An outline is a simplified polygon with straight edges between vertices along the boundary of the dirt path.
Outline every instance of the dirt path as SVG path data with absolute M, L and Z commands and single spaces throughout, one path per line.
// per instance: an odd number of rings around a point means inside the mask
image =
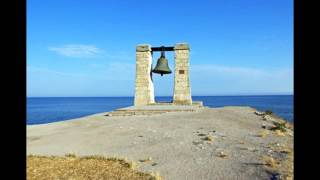
M 269 179 L 280 176 L 276 173 L 284 175 L 291 173 L 292 162 L 290 156 L 293 146 L 293 133 L 290 128 L 283 134 L 263 129 L 262 126 L 270 127 L 275 119 L 262 120 L 262 117 L 255 114 L 255 109 L 248 107 L 225 107 L 223 108 L 205 108 L 197 112 L 175 112 L 163 114 L 143 116 L 115 117 L 108 117 L 103 113 L 73 120 L 41 125 L 35 125 L 27 126 L 27 153 L 41 155 L 64 155 L 68 153 L 74 153 L 78 155 L 100 155 L 121 157 L 138 162 L 140 169 L 147 172 L 159 172 L 161 176 L 168 180 L 189 179 L 233 179 Z

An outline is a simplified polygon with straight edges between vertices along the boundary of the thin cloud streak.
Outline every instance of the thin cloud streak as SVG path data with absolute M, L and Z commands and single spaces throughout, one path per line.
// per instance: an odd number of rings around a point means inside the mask
M 67 44 L 62 46 L 54 47 L 49 47 L 48 50 L 56 53 L 62 56 L 64 56 L 72 58 L 106 58 L 109 60 L 120 60 L 124 61 L 128 60 L 132 60 L 134 56 L 129 54 L 125 52 L 120 52 L 108 53 L 104 50 L 93 45 L 75 44 Z
M 68 44 L 58 47 L 50 47 L 49 50 L 57 53 L 57 54 L 69 57 L 78 57 L 76 58 L 85 57 L 95 57 L 103 53 L 103 51 L 95 46 L 93 45 L 74 44 Z

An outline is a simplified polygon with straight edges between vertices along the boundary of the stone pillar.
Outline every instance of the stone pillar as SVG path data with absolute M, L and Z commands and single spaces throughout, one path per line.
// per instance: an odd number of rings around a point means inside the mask
M 191 91 L 189 77 L 189 53 L 190 49 L 188 44 L 186 43 L 177 43 L 174 48 L 175 56 L 175 69 L 174 86 L 174 90 L 173 103 L 176 104 L 183 104 L 190 105 L 192 104 Z
M 153 83 L 150 76 L 152 63 L 151 46 L 147 44 L 141 44 L 136 47 L 136 75 L 135 88 L 135 92 L 134 105 L 137 106 L 150 104 L 155 102 L 154 97 L 154 88 Z

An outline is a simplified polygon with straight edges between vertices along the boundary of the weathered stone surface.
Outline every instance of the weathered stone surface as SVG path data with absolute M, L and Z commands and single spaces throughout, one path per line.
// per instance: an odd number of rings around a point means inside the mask
M 136 106 L 145 105 L 149 104 L 154 103 L 154 90 L 153 83 L 150 76 L 152 60 L 151 51 L 151 46 L 146 44 L 142 44 L 144 45 L 138 45 L 136 49 L 136 76 L 134 105 Z
M 175 69 L 174 92 L 173 103 L 176 104 L 188 104 L 188 105 L 192 104 L 191 91 L 189 79 L 189 45 L 185 43 L 177 43 L 175 47 L 175 56 L 174 54 L 175 60 Z
M 137 106 L 146 105 L 150 104 L 155 103 L 154 98 L 154 90 L 153 83 L 150 76 L 151 66 L 152 61 L 151 50 L 151 46 L 148 44 L 141 44 L 136 47 L 136 75 L 135 98 L 134 105 Z M 189 80 L 189 54 L 190 48 L 187 43 L 177 43 L 174 48 L 175 67 L 174 70 L 175 77 L 174 78 L 174 87 L 173 104 L 192 104 L 190 83 Z
M 137 46 L 136 49 L 137 52 L 149 52 L 151 51 L 151 45 L 147 44 L 141 44 Z M 139 55 L 141 54 L 137 53 L 137 55 Z M 143 54 L 141 55 L 144 57 L 145 57 Z
M 174 50 L 190 50 L 189 45 L 186 43 L 177 43 L 174 48 Z

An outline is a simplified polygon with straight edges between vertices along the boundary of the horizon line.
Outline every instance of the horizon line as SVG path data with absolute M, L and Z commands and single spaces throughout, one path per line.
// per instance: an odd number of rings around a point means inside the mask
M 208 95 L 192 95 L 192 97 L 200 97 L 217 96 L 292 96 L 295 94 L 293 93 L 286 93 L 280 94 L 281 93 L 277 94 L 232 94 Z M 120 96 L 26 96 L 26 98 L 77 98 L 81 97 L 86 98 L 95 98 L 112 97 L 116 98 L 119 97 L 133 97 L 135 96 L 130 96 L 120 95 L 122 96 L 118 95 Z M 160 95 L 158 96 L 154 96 L 157 97 L 174 97 L 171 95 Z

